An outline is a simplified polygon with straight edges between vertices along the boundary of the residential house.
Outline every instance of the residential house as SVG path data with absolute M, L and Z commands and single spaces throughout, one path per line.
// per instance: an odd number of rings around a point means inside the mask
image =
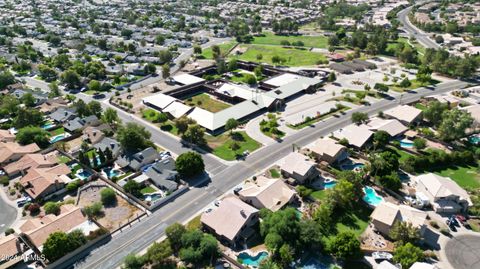
M 0 253 L 5 257 L 14 257 L 22 253 L 26 250 L 26 247 L 22 244 L 20 239 L 14 234 L 11 234 L 7 236 L 0 236 Z M 22 260 L 20 259 L 10 259 L 10 260 L 2 258 L 1 260 L 0 258 L 0 268 L 10 268 Z
M 435 211 L 441 213 L 451 213 L 466 212 L 472 204 L 468 193 L 455 182 L 449 178 L 440 176 L 432 173 L 428 173 L 416 177 L 417 186 L 416 187 L 416 193 L 417 197 L 421 197 L 426 196 Z
M 214 233 L 220 241 L 234 247 L 243 244 L 249 237 L 255 233 L 253 228 L 258 222 L 258 210 L 242 201 L 234 196 L 228 196 L 221 201 L 218 207 L 209 212 L 206 212 L 201 215 L 201 222 L 205 230 Z
M 322 138 L 317 140 L 309 146 L 307 148 L 313 155 L 318 162 L 326 162 L 329 164 L 339 163 L 347 158 L 348 158 L 348 153 L 345 146 L 338 144 L 333 140 L 329 138 Z
M 65 99 L 62 97 L 57 97 L 55 98 L 46 100 L 45 102 L 41 104 L 38 108 L 40 112 L 48 114 L 60 108 L 66 108 L 68 104 L 69 101 Z
M 92 115 L 87 117 L 81 118 L 77 117 L 73 119 L 66 122 L 63 126 L 66 131 L 72 132 L 76 132 L 84 129 L 85 127 L 99 125 L 101 121 L 94 115 Z
M 118 165 L 123 168 L 128 167 L 133 170 L 135 171 L 139 171 L 140 169 L 146 165 L 151 164 L 157 160 L 159 159 L 159 154 L 156 149 L 155 150 L 152 146 L 134 154 L 125 154 L 119 157 L 117 161 Z
M 271 179 L 263 176 L 259 176 L 254 180 L 249 180 L 238 193 L 241 200 L 253 206 L 258 209 L 266 208 L 274 212 L 282 208 L 294 200 L 296 192 L 292 189 L 280 179 Z
M 18 160 L 25 155 L 37 152 L 41 149 L 34 143 L 26 145 L 21 145 L 15 142 L 0 142 L 0 165 L 4 166 L 5 165 L 11 162 L 17 161 Z
M 112 155 L 115 159 L 116 158 L 119 156 L 121 150 L 121 146 L 118 141 L 108 137 L 105 137 L 97 143 L 93 144 L 93 146 L 95 149 L 103 151 L 103 152 L 108 148 L 112 151 Z
M 408 129 L 408 128 L 399 121 L 395 119 L 383 119 L 376 117 L 372 117 L 369 121 L 366 125 L 366 126 L 369 130 L 374 132 L 379 131 L 384 131 L 388 133 L 392 138 L 399 137 L 405 133 Z
M 308 182 L 319 174 L 315 167 L 315 163 L 306 156 L 300 153 L 296 152 L 291 152 L 291 153 L 279 161 L 279 165 L 281 170 L 282 175 L 287 178 L 289 177 L 294 179 L 297 183 L 302 184 Z
M 384 112 L 385 117 L 389 118 L 393 118 L 398 120 L 404 124 L 408 126 L 408 125 L 413 124 L 421 120 L 422 112 L 423 111 L 419 109 L 408 105 L 400 105 L 388 110 Z
M 51 214 L 40 218 L 34 218 L 28 220 L 19 228 L 36 248 L 41 249 L 50 234 L 61 231 L 67 233 L 76 230 L 80 230 L 86 235 L 88 235 L 99 228 L 94 222 L 89 221 L 87 217 L 84 215 L 79 207 L 69 204 L 61 205 L 61 213 L 57 216 Z
M 87 126 L 83 131 L 83 137 L 82 135 L 83 140 L 89 141 L 89 143 L 94 144 L 95 144 L 101 141 L 105 136 L 101 129 L 91 126 Z
M 46 168 L 54 166 L 58 163 L 57 156 L 57 152 L 53 152 L 55 153 L 45 154 L 36 153 L 32 154 L 27 154 L 15 162 L 13 162 L 5 166 L 3 169 L 8 176 L 12 177 L 16 175 L 21 173 L 22 175 L 27 172 L 31 168 Z
M 52 167 L 42 168 L 33 168 L 29 169 L 26 175 L 20 179 L 20 183 L 23 187 L 26 193 L 33 199 L 45 199 L 49 196 L 59 191 L 63 190 L 66 184 L 72 181 L 67 175 L 71 172 L 70 168 L 64 164 L 60 164 Z
M 346 139 L 350 145 L 358 149 L 366 147 L 371 141 L 372 135 L 373 137 L 373 132 L 369 130 L 366 126 L 358 126 L 355 124 L 351 124 L 338 130 L 333 133 L 334 137 L 341 139 Z
M 61 108 L 63 107 L 59 108 L 49 115 L 50 119 L 54 120 L 57 123 L 64 123 L 75 118 L 76 117 L 76 113 L 72 110 L 67 108 Z
M 427 213 L 423 211 L 416 209 L 406 205 L 398 205 L 388 202 L 382 202 L 377 206 L 370 216 L 372 224 L 373 224 L 375 229 L 384 235 L 388 237 L 390 231 L 396 222 L 407 222 L 411 223 L 413 227 L 419 228 L 421 236 L 424 233 L 426 226 Z
M 178 184 L 176 181 L 178 177 L 178 173 L 175 167 L 175 161 L 172 157 L 168 157 L 157 161 L 143 173 L 147 175 L 154 185 L 161 189 L 170 191 L 174 191 L 178 188 Z
M 15 135 L 11 134 L 9 130 L 6 130 L 0 129 L 0 142 L 14 142 L 16 137 Z

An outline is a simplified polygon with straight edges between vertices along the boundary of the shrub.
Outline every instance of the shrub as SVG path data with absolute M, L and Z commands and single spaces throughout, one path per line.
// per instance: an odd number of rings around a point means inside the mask
M 1 176 L 0 179 L 0 184 L 5 185 L 3 186 L 8 186 L 9 184 L 9 178 L 6 176 Z
M 84 211 L 86 215 L 90 218 L 93 218 L 100 215 L 102 211 L 103 208 L 102 203 L 98 202 L 96 202 L 89 206 L 84 207 Z
M 72 182 L 71 182 L 67 184 L 66 189 L 67 191 L 71 192 L 76 191 L 79 187 L 79 181 L 77 180 Z
M 29 205 L 28 210 L 32 216 L 37 215 L 39 212 L 40 214 L 40 207 L 37 203 L 33 203 Z
M 51 214 L 58 215 L 60 212 L 60 205 L 58 203 L 52 202 L 47 202 L 44 206 L 45 213 L 47 214 Z
M 103 205 L 107 206 L 108 205 L 113 205 L 116 201 L 116 194 L 114 190 L 110 188 L 106 188 L 102 190 L 100 194 L 101 196 L 101 200 Z
M 450 231 L 446 228 L 441 228 L 440 231 L 441 233 L 447 236 L 450 236 Z
M 432 220 L 431 222 L 430 220 L 430 225 L 435 228 L 438 229 L 439 227 L 439 226 L 437 222 Z
M 13 228 L 7 228 L 5 231 L 5 236 L 7 236 L 14 233 L 15 232 Z

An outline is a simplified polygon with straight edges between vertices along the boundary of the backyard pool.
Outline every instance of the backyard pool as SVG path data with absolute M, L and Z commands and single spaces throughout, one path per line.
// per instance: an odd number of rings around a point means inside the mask
M 76 174 L 76 177 L 81 180 L 84 180 L 90 177 L 91 175 L 91 173 L 87 171 L 82 170 L 84 169 L 79 169 Z
M 148 194 L 144 194 L 144 200 L 148 202 L 154 202 L 160 199 L 161 197 L 162 199 L 162 195 L 159 193 L 152 193 Z
M 262 261 L 263 260 L 268 257 L 268 253 L 264 251 L 260 252 L 255 256 L 252 257 L 251 255 L 245 252 L 240 253 L 237 257 L 237 258 L 242 260 L 242 264 L 255 267 L 258 267 Z
M 325 181 L 324 184 L 324 189 L 330 189 L 334 187 L 337 183 L 337 182 L 332 180 L 330 181 Z
M 402 140 L 400 142 L 400 146 L 404 148 L 413 148 L 414 145 L 413 142 L 407 139 Z
M 304 269 L 328 269 L 332 266 L 328 265 L 327 265 L 317 260 L 316 258 L 311 257 L 299 268 Z
M 45 130 L 51 129 L 51 128 L 55 127 L 55 123 L 54 125 L 52 122 L 48 122 L 44 124 L 43 124 L 41 128 Z
M 361 169 L 366 165 L 362 163 L 349 163 L 351 164 L 347 164 L 341 165 L 342 170 L 357 170 Z
M 480 137 L 477 135 L 472 135 L 474 136 L 470 136 L 468 140 L 469 140 L 469 142 L 475 145 L 478 145 L 480 142 Z
M 365 194 L 363 197 L 363 200 L 368 203 L 368 204 L 376 207 L 379 204 L 383 201 L 383 198 L 377 194 L 375 190 L 372 188 L 368 186 L 366 187 L 364 187 L 363 190 Z
M 111 167 L 107 168 L 104 168 L 103 170 L 107 176 L 109 178 L 118 177 L 121 173 L 118 169 L 114 169 Z
M 50 139 L 50 143 L 52 144 L 64 139 L 68 136 L 64 133 L 65 134 L 62 134 L 55 136 Z

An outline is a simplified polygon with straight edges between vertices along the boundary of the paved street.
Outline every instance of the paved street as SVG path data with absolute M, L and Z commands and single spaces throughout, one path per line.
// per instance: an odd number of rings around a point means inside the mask
M 433 40 L 428 36 L 428 34 L 423 31 L 412 24 L 409 19 L 408 16 L 412 8 L 412 6 L 409 7 L 401 11 L 397 14 L 399 20 L 402 24 L 403 25 L 403 29 L 406 31 L 409 36 L 414 36 L 418 42 L 427 48 L 432 48 L 437 49 L 441 47 Z
M 372 115 L 398 105 L 398 99 L 380 101 L 370 106 L 365 106 L 348 112 L 340 118 L 332 118 L 320 122 L 311 128 L 307 128 L 286 138 L 282 143 L 276 143 L 265 147 L 251 154 L 245 161 L 229 166 L 218 166 L 217 170 L 207 180 L 202 187 L 193 188 L 175 200 L 155 212 L 147 219 L 138 224 L 133 225 L 129 230 L 115 236 L 111 242 L 95 251 L 82 262 L 77 264 L 76 268 L 116 268 L 121 264 L 126 254 L 133 252 L 139 252 L 164 234 L 164 227 L 174 222 L 183 222 L 187 220 L 194 214 L 211 203 L 219 196 L 228 191 L 248 177 L 260 172 L 290 152 L 293 144 L 304 146 L 318 138 L 328 134 L 351 123 L 351 113 L 361 111 Z M 434 90 L 422 89 L 415 93 L 404 93 L 401 103 L 408 103 L 419 99 L 423 96 L 450 91 L 466 85 L 468 83 L 456 81 L 439 84 Z M 180 147 L 174 145 L 171 137 L 160 132 L 152 136 L 159 141 L 167 141 L 171 147 Z
M 480 269 L 480 235 L 469 234 L 465 234 L 454 237 L 448 241 L 445 247 L 445 252 L 448 260 L 452 267 L 456 269 Z
M 3 233 L 6 229 L 10 227 L 12 223 L 16 220 L 17 216 L 17 212 L 16 208 L 14 208 L 8 203 L 6 201 L 7 198 L 5 193 L 1 190 L 0 191 L 0 233 Z

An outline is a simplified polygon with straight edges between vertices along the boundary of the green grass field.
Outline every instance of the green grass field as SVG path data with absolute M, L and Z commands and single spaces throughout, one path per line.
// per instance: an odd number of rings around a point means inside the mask
M 220 49 L 221 54 L 225 57 L 227 52 L 231 50 L 237 43 L 238 42 L 228 42 L 230 43 L 226 43 L 218 45 Z M 204 49 L 203 50 L 201 56 L 205 59 L 213 59 L 213 52 L 211 47 L 208 48 Z
M 280 178 L 280 176 L 281 176 L 279 171 L 276 169 L 270 169 L 269 171 L 273 179 L 274 178 Z
M 394 85 L 389 85 L 390 89 L 394 91 L 401 92 L 403 92 L 407 90 L 412 90 L 430 85 L 434 85 L 439 83 L 440 81 L 432 79 L 430 82 L 423 85 L 415 79 L 411 80 L 410 79 L 411 84 L 412 85 L 406 88 L 401 88 L 400 86 Z M 396 83 L 398 84 L 402 81 L 400 80 Z
M 227 108 L 231 106 L 231 105 L 224 102 L 218 101 L 213 98 L 209 95 L 205 93 L 201 93 L 201 94 L 196 95 L 189 98 L 185 100 L 185 103 L 190 106 L 193 106 L 198 107 L 204 109 L 213 113 L 218 112 Z
M 251 43 L 261 45 L 281 45 L 281 41 L 287 41 L 291 43 L 298 41 L 303 42 L 305 47 L 327 48 L 328 38 L 324 36 L 305 36 L 297 35 L 299 36 L 293 35 L 288 36 L 282 35 L 276 35 L 270 32 L 264 32 L 262 36 L 255 37 Z
M 160 114 L 161 113 L 153 109 L 149 108 L 148 109 L 144 109 L 142 113 L 142 117 L 151 122 L 155 122 L 158 118 Z
M 438 171 L 436 173 L 442 176 L 449 177 L 460 185 L 461 187 L 480 188 L 480 177 L 478 174 L 478 167 L 470 166 L 465 167 L 461 166 L 456 166 L 458 167 L 453 167 Z
M 402 43 L 406 45 L 410 45 L 408 43 L 408 39 L 406 38 L 401 37 L 396 40 L 398 41 L 391 41 L 387 44 L 387 48 L 386 50 L 388 53 L 389 54 L 393 55 L 394 52 L 397 47 L 398 43 Z M 417 50 L 420 54 L 424 54 L 426 49 L 426 48 L 422 46 L 422 45 L 415 41 L 410 43 L 412 43 L 412 44 Z
M 54 136 L 59 135 L 65 133 L 65 131 L 63 127 L 62 127 L 52 130 L 49 132 L 51 136 Z
M 153 187 L 149 186 L 146 187 L 140 190 L 141 193 L 144 194 L 152 193 L 156 191 Z
M 229 132 L 216 136 L 206 135 L 206 139 L 208 144 L 209 150 L 215 155 L 223 159 L 228 160 L 235 160 L 237 156 L 242 154 L 243 152 L 247 150 L 251 152 L 261 147 L 261 144 L 250 137 L 244 132 L 234 132 L 232 137 Z M 232 143 L 237 143 L 240 148 L 236 150 L 232 150 L 231 147 Z
M 248 49 L 243 54 L 235 57 L 241 60 L 256 62 L 261 62 L 269 64 L 273 64 L 272 59 L 273 56 L 277 56 L 281 57 L 285 59 L 285 62 L 281 65 L 292 66 L 311 66 L 315 65 L 320 61 L 325 61 L 326 57 L 320 53 L 311 52 L 307 49 L 289 48 L 285 48 L 280 46 L 262 45 L 240 45 L 243 47 Z M 262 55 L 262 59 L 258 60 L 256 56 L 260 54 Z
M 398 148 L 391 146 L 387 148 L 389 150 L 396 154 L 399 158 L 399 162 L 401 163 L 405 161 L 408 157 L 412 156 L 411 154 Z

